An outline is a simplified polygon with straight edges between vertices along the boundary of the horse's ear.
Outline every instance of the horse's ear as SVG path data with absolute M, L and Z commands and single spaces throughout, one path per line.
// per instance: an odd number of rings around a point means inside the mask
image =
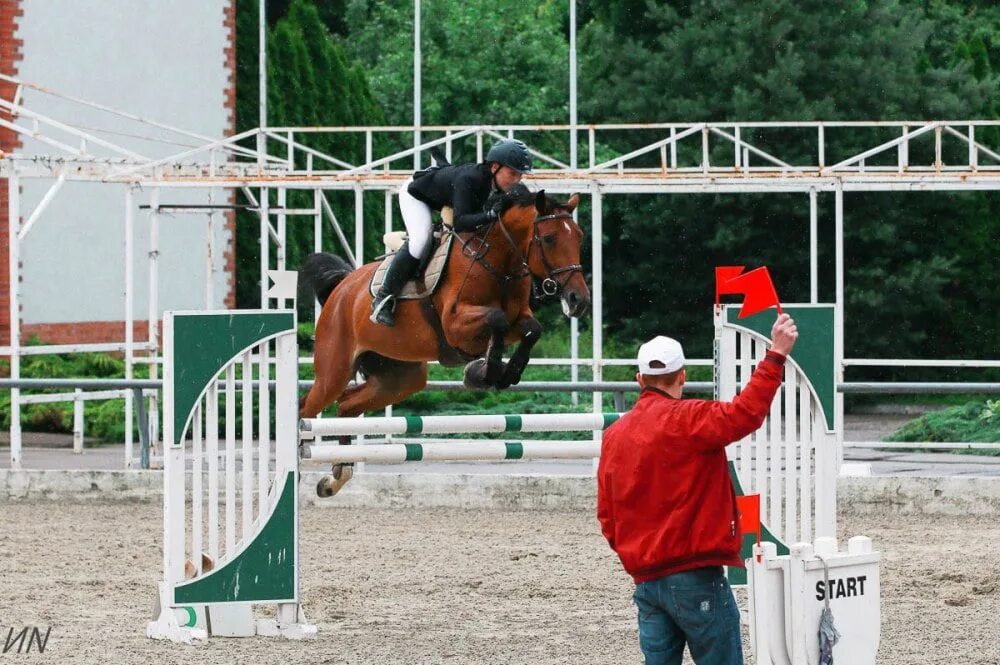
M 573 194 L 569 199 L 564 206 L 566 208 L 572 213 L 577 207 L 579 203 L 579 195 Z
M 548 210 L 547 199 L 545 194 L 545 190 L 541 190 L 536 194 L 535 205 L 537 211 L 541 214 L 547 214 Z

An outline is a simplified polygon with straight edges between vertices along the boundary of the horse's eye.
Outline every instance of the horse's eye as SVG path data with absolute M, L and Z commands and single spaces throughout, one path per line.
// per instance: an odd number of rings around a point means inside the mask
M 542 241 L 543 241 L 545 245 L 552 246 L 556 244 L 556 239 L 554 235 L 547 235 L 542 237 Z

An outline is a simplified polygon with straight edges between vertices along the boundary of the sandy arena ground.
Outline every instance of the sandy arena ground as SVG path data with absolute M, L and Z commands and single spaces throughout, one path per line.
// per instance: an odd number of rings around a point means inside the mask
M 629 581 L 600 536 L 592 514 L 581 512 L 488 512 L 444 510 L 357 510 L 306 508 L 302 520 L 303 593 L 308 617 L 319 626 L 319 638 L 309 642 L 251 639 L 216 639 L 199 648 L 150 641 L 144 634 L 161 565 L 161 507 L 154 503 L 122 504 L 0 503 L 0 650 L 11 626 L 54 626 L 45 655 L 0 654 L 0 662 L 119 663 L 390 663 L 523 664 L 641 663 Z M 882 552 L 883 619 L 880 664 L 958 664 L 1000 664 L 1000 522 L 994 517 L 920 517 L 885 514 L 841 516 L 842 535 L 868 534 Z

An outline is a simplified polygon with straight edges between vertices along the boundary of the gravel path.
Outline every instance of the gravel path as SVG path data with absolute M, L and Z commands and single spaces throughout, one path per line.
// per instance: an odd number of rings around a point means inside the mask
M 640 663 L 630 583 L 605 545 L 590 512 L 487 512 L 452 510 L 356 510 L 307 507 L 302 518 L 303 591 L 308 617 L 319 626 L 319 638 L 303 643 L 264 639 L 214 640 L 199 649 L 155 642 L 143 636 L 161 564 L 161 507 L 155 503 L 79 504 L 27 502 L 0 505 L 0 643 L 11 626 L 54 626 L 45 655 L 31 654 L 29 662 L 88 663 L 389 663 L 523 664 Z M 870 534 L 883 554 L 882 583 L 883 595 L 880 663 L 929 665 L 934 663 L 993 664 L 1000 662 L 1000 527 L 995 518 L 907 516 L 887 513 L 841 516 L 842 536 Z

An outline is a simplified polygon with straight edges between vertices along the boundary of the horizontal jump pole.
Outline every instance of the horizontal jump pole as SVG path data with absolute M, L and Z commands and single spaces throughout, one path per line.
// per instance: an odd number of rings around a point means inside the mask
M 446 434 L 469 433 L 596 431 L 603 430 L 618 419 L 621 414 L 613 413 L 596 414 L 588 413 L 567 414 L 483 415 L 380 417 L 362 418 L 326 418 L 306 419 L 300 420 L 300 431 L 303 438 L 330 436 L 379 435 L 390 434 Z
M 476 461 L 542 459 L 590 459 L 600 456 L 600 443 L 593 441 L 565 442 L 541 441 L 520 441 L 514 442 L 493 441 L 449 442 L 423 444 L 409 443 L 399 444 L 347 445 L 324 444 L 301 447 L 302 463 L 349 463 L 360 462 L 383 463 L 401 463 L 417 461 L 455 461 L 472 460 Z

